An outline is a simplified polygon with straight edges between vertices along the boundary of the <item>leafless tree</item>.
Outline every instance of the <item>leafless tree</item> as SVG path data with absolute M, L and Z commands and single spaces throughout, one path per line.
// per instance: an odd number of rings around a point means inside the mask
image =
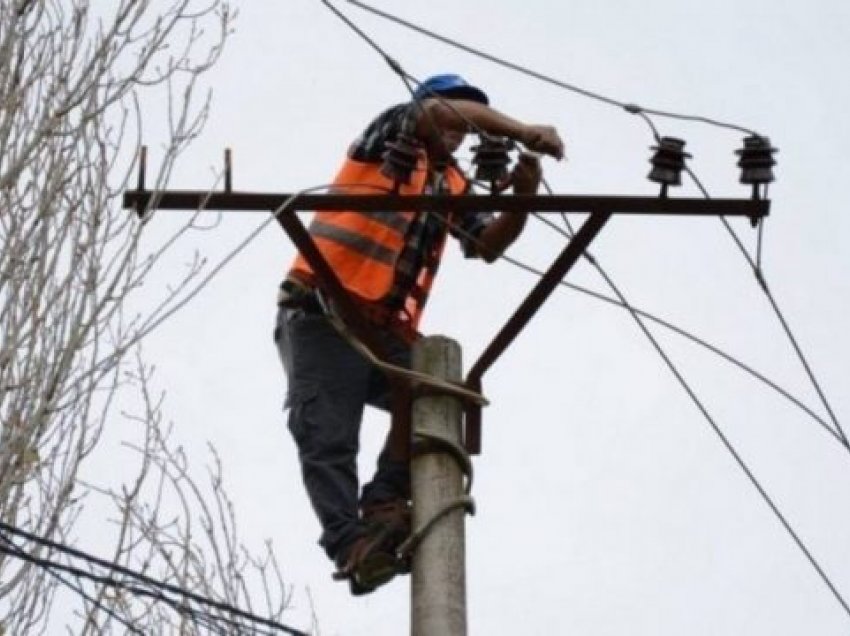
M 279 618 L 286 604 L 286 593 L 271 549 L 258 558 L 239 545 L 232 505 L 223 489 L 216 454 L 207 479 L 194 478 L 181 451 L 174 446 L 162 418 L 161 399 L 152 396 L 149 367 L 141 359 L 137 343 L 163 318 L 202 269 L 198 260 L 174 282 L 155 311 L 139 315 L 130 309 L 134 295 L 157 262 L 192 229 L 192 221 L 151 250 L 140 242 L 151 211 L 136 216 L 121 209 L 120 197 L 133 175 L 143 132 L 151 136 L 150 123 L 155 117 L 161 168 L 150 179 L 153 188 L 165 186 L 178 155 L 202 130 L 210 101 L 202 86 L 205 72 L 215 64 L 232 27 L 233 15 L 225 0 L 4 0 L 0 5 L 0 425 L 0 634 L 55 632 L 57 619 L 73 633 L 237 633 L 243 618 L 219 628 L 215 618 L 229 619 L 225 610 L 202 612 L 187 605 L 133 592 L 146 586 L 89 564 L 84 573 L 58 569 L 72 557 L 50 545 L 10 533 L 10 527 L 62 545 L 79 544 L 87 511 L 108 504 L 113 511 L 100 519 L 99 555 L 118 565 L 271 618 Z M 130 390 L 140 400 L 127 416 L 139 434 L 123 446 L 136 453 L 138 471 L 124 483 L 113 483 L 110 475 L 88 476 L 84 468 L 103 442 L 105 423 L 121 416 L 117 405 Z

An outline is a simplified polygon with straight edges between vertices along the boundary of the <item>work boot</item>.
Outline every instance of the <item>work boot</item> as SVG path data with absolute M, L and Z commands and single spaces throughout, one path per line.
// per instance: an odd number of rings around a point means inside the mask
M 361 519 L 365 526 L 373 532 L 381 532 L 385 534 L 388 547 L 395 553 L 396 549 L 411 535 L 411 510 L 409 502 L 405 499 L 396 499 L 388 501 L 361 505 Z M 398 573 L 406 574 L 410 572 L 410 564 L 409 559 L 405 558 L 398 561 L 397 568 Z
M 338 571 L 332 576 L 336 580 L 348 580 L 352 595 L 362 595 L 372 592 L 378 587 L 390 581 L 398 571 L 398 562 L 394 548 L 387 540 L 387 533 L 380 525 L 373 528 L 367 528 L 367 532 L 356 539 L 337 559 Z

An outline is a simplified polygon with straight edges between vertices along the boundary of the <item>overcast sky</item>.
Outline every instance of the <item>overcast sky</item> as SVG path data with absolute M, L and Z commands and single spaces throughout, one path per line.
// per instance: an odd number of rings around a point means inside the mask
M 850 618 L 802 555 L 626 312 L 562 288 L 485 378 L 484 453 L 474 461 L 477 514 L 467 520 L 469 634 L 692 635 L 842 635 L 850 632 Z M 850 6 L 845 2 L 764 0 L 569 2 L 478 0 L 407 3 L 374 0 L 373 5 L 544 73 L 623 102 L 731 121 L 766 134 L 780 150 L 763 245 L 764 274 L 841 420 L 850 409 L 846 388 L 850 364 L 848 252 L 843 243 L 850 227 L 847 192 L 850 94 L 846 68 L 850 46 Z M 203 463 L 206 440 L 219 447 L 242 534 L 255 545 L 272 538 L 294 596 L 287 623 L 308 626 L 310 589 L 323 636 L 396 636 L 409 630 L 409 578 L 398 579 L 369 597 L 352 598 L 344 584 L 331 582 L 331 566 L 316 544 L 319 528 L 302 489 L 296 455 L 281 409 L 286 383 L 272 341 L 275 290 L 295 251 L 273 224 L 191 304 L 145 342 L 178 437 Z M 244 3 L 224 57 L 212 74 L 213 110 L 205 134 L 183 155 L 171 187 L 206 188 L 226 146 L 234 148 L 234 190 L 289 192 L 330 181 L 349 142 L 378 111 L 405 98 L 405 88 L 379 57 L 317 0 Z M 697 334 L 754 367 L 827 417 L 744 258 L 717 218 L 613 217 L 590 250 L 633 303 Z M 843 594 L 850 598 L 850 455 L 800 409 L 716 356 L 658 327 L 652 329 L 708 409 Z M 487 90 L 495 107 L 523 121 L 556 125 L 567 143 L 567 162 L 544 161 L 545 175 L 557 193 L 654 195 L 658 188 L 646 180 L 653 139 L 644 121 L 619 109 L 536 81 L 417 35 L 340 2 L 339 6 L 415 77 L 454 71 Z M 423 328 L 459 340 L 469 366 L 536 280 L 504 261 L 490 266 L 463 260 L 450 245 Z M 661 134 L 686 139 L 692 167 L 713 197 L 749 196 L 735 166 L 742 133 L 669 119 L 654 120 Z M 229 213 L 212 231 L 198 233 L 193 244 L 215 263 L 265 218 L 261 213 Z M 534 220 L 510 253 L 524 262 L 545 268 L 563 247 L 563 238 Z M 362 473 L 369 474 L 388 419 L 371 412 L 363 424 Z M 582 262 L 569 281 L 609 294 L 600 277 Z M 151 241 L 177 223 L 180 212 L 164 212 L 151 225 Z M 731 221 L 747 249 L 755 250 L 757 236 L 745 219 Z M 172 262 L 175 269 L 191 259 L 190 245 Z M 701 196 L 690 182 L 672 196 Z M 147 283 L 154 295 L 165 278 Z

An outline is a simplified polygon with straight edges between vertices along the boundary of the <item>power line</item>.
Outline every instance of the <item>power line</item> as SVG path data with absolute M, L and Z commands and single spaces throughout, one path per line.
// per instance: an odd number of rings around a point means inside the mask
M 592 258 L 591 262 L 628 311 L 676 379 L 688 395 L 718 438 L 759 494 L 825 584 L 844 609 L 850 617 L 850 607 L 809 549 L 794 529 L 734 446 L 719 426 L 683 375 L 649 329 L 632 309 L 619 288 L 602 268 Z
M 840 435 L 821 417 L 794 395 L 749 365 L 707 341 L 662 318 L 657 315 L 629 304 L 625 305 L 617 299 L 566 281 L 561 281 L 561 285 L 607 303 L 615 305 L 629 311 L 633 311 L 641 317 L 667 329 L 704 348 L 750 375 L 770 388 L 799 408 L 842 446 L 845 450 L 850 451 L 850 446 L 844 438 Z M 535 214 L 536 218 L 566 238 L 571 238 L 571 234 L 555 224 L 543 215 Z M 542 271 L 502 256 L 509 262 L 525 270 L 537 275 L 542 275 Z M 596 259 L 587 254 L 591 263 Z
M 743 458 L 699 399 L 689 384 L 651 332 L 632 308 L 619 288 L 594 257 L 587 255 L 590 262 L 623 304 L 682 387 L 702 414 L 706 421 L 764 501 L 836 599 L 841 605 L 846 613 L 850 616 L 850 607 L 817 560 L 752 471 Z M 565 213 L 563 219 L 570 233 L 574 233 Z M 842 434 L 842 439 L 846 445 L 846 439 Z
M 562 279 L 560 286 L 583 294 L 600 301 L 637 313 L 640 317 L 656 324 L 684 338 L 716 355 L 769 387 L 801 410 L 819 425 L 846 450 L 850 452 L 850 444 L 842 437 L 821 417 L 794 395 L 752 367 L 708 341 L 657 315 L 630 304 L 625 304 L 618 299 Z M 499 258 L 517 268 L 539 277 L 543 276 L 545 272 L 504 253 Z M 568 239 L 573 238 L 570 233 L 557 225 L 543 215 L 534 212 L 534 217 Z M 476 243 L 477 239 L 449 221 L 444 219 L 453 229 Z M 491 185 L 472 179 L 474 184 L 489 190 Z M 595 261 L 590 253 L 585 253 L 586 258 L 592 262 Z
M 741 240 L 727 219 L 723 217 L 718 217 L 728 233 L 749 265 L 790 343 L 804 370 L 835 427 L 835 431 L 847 447 L 848 439 L 825 393 L 799 343 L 789 323 L 767 284 L 761 265 L 761 228 L 765 223 L 760 223 L 757 251 L 757 256 L 755 260 L 746 249 Z M 711 196 L 696 175 L 690 168 L 686 168 L 687 173 L 707 200 Z
M 276 621 L 253 614 L 228 603 L 208 598 L 181 587 L 161 581 L 126 567 L 105 560 L 71 547 L 34 534 L 0 521 L 0 531 L 13 535 L 78 560 L 130 578 L 144 584 L 147 588 L 125 582 L 111 577 L 97 575 L 74 566 L 64 564 L 34 556 L 15 546 L 16 550 L 0 545 L 1 551 L 49 570 L 57 570 L 94 581 L 101 584 L 166 603 L 179 612 L 223 622 L 233 627 L 243 627 L 240 623 L 227 617 L 226 614 L 253 623 L 252 633 L 276 633 L 280 632 L 294 636 L 308 636 L 306 633 L 284 625 Z M 205 607 L 222 612 L 225 616 L 212 615 L 207 611 L 199 612 L 190 606 L 188 602 L 193 602 Z M 166 595 L 176 595 L 184 600 L 178 601 Z M 261 628 L 271 629 L 271 632 L 256 632 Z M 15 545 L 6 537 L 2 537 L 5 543 Z
M 472 48 L 354 0 L 347 0 L 352 4 L 451 45 L 455 46 L 493 62 L 516 70 L 538 79 L 604 102 L 620 106 L 629 112 L 640 116 L 648 125 L 655 140 L 660 142 L 660 134 L 647 113 L 679 118 L 696 120 L 753 134 L 750 130 L 730 124 L 726 124 L 702 117 L 682 115 L 658 111 L 620 102 L 560 81 Z M 769 291 L 758 266 L 752 259 L 727 220 L 720 216 L 722 222 L 752 267 L 758 279 L 818 394 L 835 426 L 835 431 L 799 401 L 773 383 L 725 354 L 720 354 L 765 382 L 799 406 L 836 437 L 845 448 L 850 450 L 850 444 L 825 395 L 783 315 Z M 320 0 L 376 51 L 399 76 L 410 93 L 414 93 L 409 80 L 420 83 L 416 78 L 406 72 L 400 64 L 349 18 L 327 0 Z M 706 198 L 711 198 L 693 171 L 687 167 L 688 173 L 702 191 Z M 453 109 L 471 128 L 483 133 L 478 126 Z M 437 127 L 431 116 L 427 112 L 430 126 Z M 451 107 L 450 101 L 437 96 L 441 102 Z M 759 240 L 759 260 L 761 252 L 761 240 Z M 762 222 L 759 233 L 761 239 Z M 709 346 L 710 350 L 720 351 Z
M 788 534 L 824 583 L 850 617 L 850 607 L 812 553 L 794 529 L 734 446 L 730 441 L 669 356 L 629 303 L 618 287 L 592 256 L 589 261 L 595 265 L 597 270 L 618 298 L 620 305 L 627 309 L 653 347 L 702 415 L 713 431 Z M 451 227 L 472 240 L 480 244 L 477 238 L 457 227 L 446 217 L 429 210 L 447 226 Z
M 541 73 L 527 67 L 486 52 L 430 30 L 394 15 L 371 6 L 357 0 L 345 0 L 361 9 L 370 13 L 453 47 L 496 64 L 557 87 L 606 104 L 618 107 L 632 114 L 650 114 L 660 117 L 697 122 L 741 132 L 751 135 L 758 135 L 754 131 L 746 127 L 702 116 L 679 113 L 651 108 L 645 108 L 636 104 L 623 102 Z M 321 0 L 326 4 L 327 0 Z
M 638 314 L 633 309 L 623 293 L 593 256 L 586 254 L 590 263 L 604 279 L 606 283 L 619 299 L 621 303 L 628 311 L 661 358 L 701 413 L 708 424 L 770 509 L 848 615 L 850 615 L 850 607 L 809 549 L 794 529 L 734 446 L 719 426 L 680 371 Z M 570 233 L 574 233 L 565 213 L 563 219 Z M 551 192 L 547 183 L 546 188 Z
M 701 122 L 750 134 L 757 135 L 754 131 L 743 127 L 700 116 L 688 115 L 646 108 L 621 102 L 551 77 L 474 48 L 356 0 L 346 0 L 357 7 L 427 36 L 492 62 L 519 72 L 539 80 L 605 103 L 618 106 L 630 113 L 640 115 L 649 126 L 656 141 L 660 139 L 659 133 L 647 113 L 664 117 Z M 763 225 L 759 224 L 758 261 L 754 262 L 726 218 L 720 217 L 722 223 L 739 248 L 753 270 L 757 279 L 817 394 L 835 427 L 835 432 L 844 446 L 850 448 L 850 443 L 823 389 L 815 375 L 787 320 L 769 289 L 760 267 Z M 416 80 L 406 73 L 398 62 L 384 51 L 378 44 L 327 0 L 320 0 L 385 59 L 393 70 L 400 75 L 408 89 L 412 91 L 406 77 Z M 688 173 L 708 200 L 709 194 L 691 169 L 687 168 Z
M 399 77 L 412 98 L 416 108 L 420 110 L 426 118 L 432 130 L 437 130 L 438 126 L 431 112 L 422 108 L 421 101 L 415 94 L 415 89 L 411 86 L 411 82 L 421 87 L 422 81 L 406 71 L 396 59 L 391 56 L 372 38 L 359 27 L 347 16 L 327 0 L 319 0 L 326 6 L 385 60 L 388 65 Z M 490 136 L 481 127 L 464 115 L 448 100 L 434 91 L 429 91 L 431 97 L 436 99 L 461 119 L 468 127 L 484 137 Z M 438 135 L 438 140 L 443 141 Z
M 210 284 L 214 278 L 242 252 L 276 219 L 281 215 L 286 213 L 294 201 L 301 195 L 331 188 L 343 189 L 352 187 L 382 189 L 375 186 L 352 184 L 339 185 L 323 184 L 303 189 L 295 193 L 275 210 L 268 219 L 264 220 L 258 227 L 253 230 L 235 247 L 222 258 L 198 284 L 172 306 L 166 309 L 171 299 L 167 299 L 152 311 L 146 321 L 132 337 L 118 349 L 112 352 L 94 364 L 88 373 L 92 373 L 124 354 L 131 347 L 147 336 L 188 304 Z
M 45 571 L 54 578 L 67 587 L 78 594 L 79 596 L 107 614 L 126 627 L 129 633 L 137 634 L 140 636 L 144 636 L 142 632 L 131 623 L 120 616 L 111 609 L 103 604 L 97 599 L 88 594 L 82 587 L 80 580 L 81 577 L 75 573 L 77 580 L 76 584 L 67 579 L 50 567 L 44 567 Z M 29 562 L 33 562 L 33 558 L 18 546 L 4 534 L 0 532 L 0 541 L 4 542 L 6 546 L 0 546 L 0 552 L 25 560 Z
M 607 104 L 617 106 L 632 114 L 640 115 L 650 127 L 655 138 L 659 140 L 659 133 L 647 114 L 663 117 L 704 123 L 753 135 L 759 135 L 751 129 L 705 117 L 659 110 L 622 102 L 538 72 L 442 35 L 357 0 L 346 0 L 351 4 L 373 14 L 456 48 L 538 80 Z M 836 432 L 845 446 L 850 443 L 825 393 L 789 324 L 767 284 L 760 267 L 762 224 L 759 230 L 758 262 L 754 262 L 727 220 L 720 216 L 721 221 L 751 266 L 758 281 L 818 396 L 833 423 Z M 383 51 L 377 44 L 326 0 L 321 0 L 355 30 L 389 62 L 396 72 L 403 73 L 400 65 Z M 693 171 L 688 168 L 688 173 L 706 197 L 711 198 Z

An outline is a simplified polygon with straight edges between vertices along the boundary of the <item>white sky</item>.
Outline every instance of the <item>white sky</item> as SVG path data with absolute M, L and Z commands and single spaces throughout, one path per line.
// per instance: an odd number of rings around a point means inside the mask
M 485 379 L 484 452 L 475 462 L 478 515 L 467 520 L 469 634 L 694 635 L 839 635 L 850 631 L 850 618 L 818 578 L 625 312 L 561 289 Z M 849 259 L 842 242 L 850 227 L 845 188 L 850 142 L 846 64 L 850 50 L 850 4 L 829 0 L 802 3 L 776 0 L 569 2 L 479 0 L 402 3 L 374 0 L 375 6 L 571 83 L 643 106 L 704 115 L 756 128 L 780 148 L 764 249 L 764 272 L 840 418 L 847 414 Z M 207 439 L 219 448 L 242 534 L 256 545 L 271 537 L 294 592 L 288 624 L 309 625 L 309 587 L 324 636 L 395 635 L 409 632 L 409 578 L 400 579 L 366 598 L 351 598 L 315 543 L 319 530 L 302 488 L 295 452 L 280 409 L 286 385 L 271 338 L 275 289 L 294 252 L 284 234 L 273 225 L 191 304 L 145 343 L 179 440 L 202 461 Z M 406 97 L 404 88 L 377 55 L 316 0 L 244 3 L 223 60 L 208 78 L 214 91 L 213 113 L 203 137 L 182 158 L 171 188 L 207 188 L 225 146 L 233 147 L 235 190 L 289 192 L 331 180 L 347 144 L 379 110 Z M 613 218 L 590 250 L 636 304 L 730 351 L 823 413 L 751 272 L 717 219 Z M 844 596 L 850 597 L 850 511 L 850 457 L 800 410 L 725 362 L 662 330 L 653 330 Z M 338 3 L 415 77 L 456 71 L 487 90 L 494 106 L 526 122 L 555 124 L 567 142 L 569 162 L 545 161 L 546 175 L 557 192 L 651 195 L 658 189 L 645 179 L 652 142 L 647 126 L 633 116 L 473 58 Z M 425 322 L 425 330 L 458 339 L 470 365 L 535 281 L 505 262 L 489 266 L 463 260 L 451 245 Z M 670 120 L 655 120 L 662 134 L 685 138 L 693 167 L 713 196 L 748 196 L 735 164 L 743 136 L 736 132 Z M 195 243 L 213 263 L 265 218 L 262 214 L 230 213 L 214 230 L 197 234 Z M 511 254 L 542 268 L 562 248 L 562 240 L 539 222 L 531 222 Z M 363 472 L 369 475 L 387 420 L 374 412 L 363 422 Z M 569 280 L 606 292 L 599 277 L 582 263 Z M 152 239 L 179 221 L 180 212 L 163 212 L 151 227 Z M 732 223 L 752 249 L 756 237 L 746 220 Z M 673 196 L 700 196 L 688 184 Z M 189 246 L 174 267 L 190 260 Z

